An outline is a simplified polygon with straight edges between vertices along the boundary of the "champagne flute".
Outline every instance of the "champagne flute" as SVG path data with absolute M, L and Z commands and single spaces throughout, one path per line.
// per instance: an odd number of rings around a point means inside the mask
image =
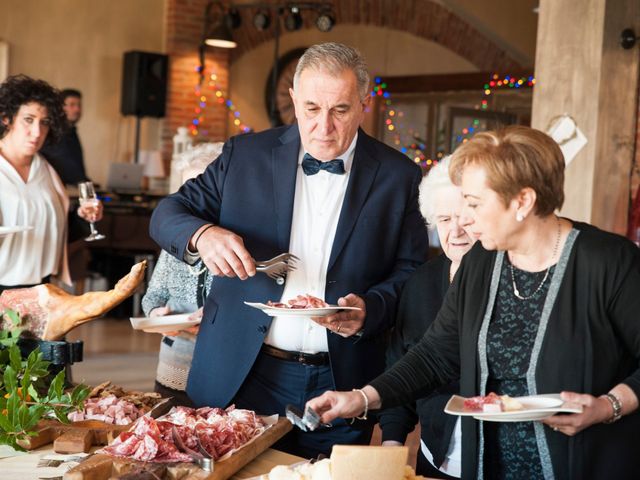
M 82 182 L 78 184 L 79 196 L 79 201 L 81 206 L 87 206 L 95 210 L 99 205 L 99 199 L 98 199 L 92 182 L 88 181 L 89 182 Z M 93 241 L 105 239 L 105 235 L 98 233 L 94 225 L 94 222 L 89 222 L 91 232 L 89 236 L 85 238 L 85 241 Z

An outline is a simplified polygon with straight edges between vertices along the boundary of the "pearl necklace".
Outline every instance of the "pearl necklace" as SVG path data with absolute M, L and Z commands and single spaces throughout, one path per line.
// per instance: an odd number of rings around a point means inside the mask
M 521 295 L 516 285 L 513 264 L 512 262 L 509 262 L 510 271 L 511 275 L 513 291 L 516 297 L 521 300 L 528 300 L 534 297 L 538 293 L 545 283 L 549 275 L 550 270 L 551 266 L 546 269 L 544 277 L 538 286 L 532 294 L 526 297 Z M 558 251 L 561 235 L 561 225 L 559 219 L 556 218 L 557 222 L 558 230 L 554 250 L 551 259 L 552 262 L 555 258 Z

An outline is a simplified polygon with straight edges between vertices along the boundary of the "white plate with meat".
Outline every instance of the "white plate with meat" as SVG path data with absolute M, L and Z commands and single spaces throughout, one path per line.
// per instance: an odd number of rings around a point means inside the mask
M 0 226 L 0 237 L 6 236 L 12 234 L 24 232 L 29 231 L 33 229 L 33 226 Z
M 361 310 L 356 307 L 344 307 L 332 305 L 318 308 L 296 308 L 277 306 L 271 306 L 267 304 L 254 302 L 247 302 L 243 302 L 248 306 L 262 310 L 265 313 L 270 316 L 285 316 L 308 317 L 320 317 L 347 310 Z
M 268 301 L 267 303 L 247 302 L 243 302 L 248 306 L 259 309 L 270 316 L 285 316 L 308 317 L 321 317 L 345 310 L 361 310 L 357 307 L 343 307 L 335 305 L 330 305 L 319 298 L 309 294 L 299 295 L 285 302 L 278 302 Z
M 194 318 L 190 318 L 191 314 L 176 314 L 171 315 L 152 317 L 134 317 L 130 318 L 131 324 L 134 329 L 152 333 L 159 333 L 174 332 L 198 325 L 201 321 L 201 317 Z
M 454 394 L 446 405 L 444 410 L 447 414 L 462 416 L 471 416 L 476 419 L 488 421 L 501 422 L 535 421 L 543 419 L 558 413 L 581 413 L 582 409 L 578 406 L 564 403 L 559 394 L 550 394 L 515 397 L 510 397 L 506 395 L 499 396 L 491 392 L 489 395 L 465 398 Z

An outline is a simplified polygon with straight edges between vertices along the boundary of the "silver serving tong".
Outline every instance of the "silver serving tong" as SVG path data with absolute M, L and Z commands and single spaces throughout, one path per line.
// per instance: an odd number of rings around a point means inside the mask
M 290 404 L 286 406 L 285 411 L 286 418 L 294 425 L 304 431 L 313 431 L 321 426 L 330 428 L 331 424 L 325 424 L 321 422 L 320 417 L 315 411 L 308 407 L 306 409 L 304 413 L 298 408 Z
M 207 472 L 214 472 L 214 460 L 202 445 L 198 437 L 197 440 L 198 451 L 192 450 L 185 445 L 178 432 L 175 426 L 172 426 L 172 433 L 173 441 L 179 450 L 189 455 L 192 459 L 193 463 L 197 464 L 201 469 Z

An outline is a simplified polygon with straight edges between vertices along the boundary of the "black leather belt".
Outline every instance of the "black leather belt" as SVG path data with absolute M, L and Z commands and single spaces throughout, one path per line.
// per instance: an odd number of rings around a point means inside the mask
M 264 353 L 270 356 L 283 360 L 296 362 L 307 365 L 316 366 L 322 366 L 329 365 L 329 354 L 326 352 L 321 352 L 313 354 L 301 352 L 287 351 L 265 344 L 263 344 L 261 350 Z

